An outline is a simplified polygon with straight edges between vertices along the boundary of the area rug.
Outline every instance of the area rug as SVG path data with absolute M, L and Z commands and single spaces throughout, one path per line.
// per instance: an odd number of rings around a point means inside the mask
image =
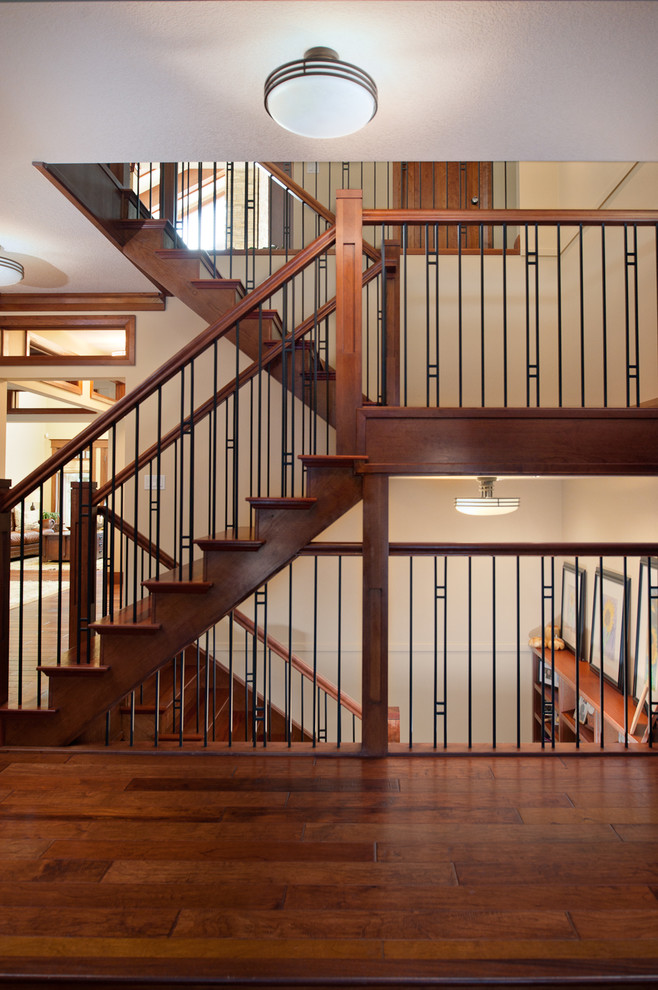
M 42 563 L 38 560 L 31 559 L 23 562 L 22 579 L 22 604 L 26 605 L 38 600 L 40 585 L 42 598 L 58 594 L 60 566 L 57 562 Z M 21 602 L 21 562 L 13 562 L 10 568 L 10 608 L 20 607 Z M 69 591 L 69 563 L 64 563 L 61 568 L 62 582 L 62 591 Z

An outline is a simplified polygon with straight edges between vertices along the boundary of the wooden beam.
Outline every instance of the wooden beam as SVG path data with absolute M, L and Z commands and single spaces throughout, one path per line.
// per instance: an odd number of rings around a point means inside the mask
M 356 449 L 368 453 L 369 461 L 359 471 L 390 474 L 453 475 L 653 475 L 658 473 L 658 408 L 610 409 L 425 409 L 364 407 L 358 411 L 359 433 Z
M 67 293 L 0 293 L 0 312 L 48 312 L 97 311 L 164 311 L 165 305 L 165 292 Z
M 388 477 L 381 475 L 368 475 L 364 477 L 363 494 L 363 599 L 362 646 L 362 750 L 367 755 L 386 755 L 388 748 L 388 569 L 389 565 L 388 516 Z

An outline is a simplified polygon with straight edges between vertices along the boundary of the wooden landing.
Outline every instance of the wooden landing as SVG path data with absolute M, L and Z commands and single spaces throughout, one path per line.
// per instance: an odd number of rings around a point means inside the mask
M 658 975 L 658 760 L 621 757 L 397 757 L 368 761 L 353 755 L 338 759 L 333 754 L 265 757 L 258 753 L 100 752 L 69 750 L 0 752 L 0 902 L 0 986 L 141 986 L 195 990 L 201 986 L 354 987 L 597 986 L 655 985 Z

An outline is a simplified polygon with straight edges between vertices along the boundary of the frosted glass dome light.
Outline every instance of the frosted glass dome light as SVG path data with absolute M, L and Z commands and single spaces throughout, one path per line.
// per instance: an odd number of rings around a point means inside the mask
M 316 138 L 334 138 L 351 134 L 365 126 L 374 116 L 377 110 L 377 88 L 372 78 L 357 66 L 340 61 L 337 53 L 331 48 L 317 47 L 308 50 L 302 59 L 284 64 L 272 72 L 265 82 L 264 99 L 266 111 L 281 127 L 302 136 Z
M 498 498 L 493 496 L 493 485 L 497 478 L 492 477 L 479 477 L 480 497 L 476 498 L 467 498 L 459 497 L 455 498 L 455 508 L 464 514 L 481 516 L 488 515 L 499 515 L 511 513 L 518 509 L 520 502 L 519 497 Z

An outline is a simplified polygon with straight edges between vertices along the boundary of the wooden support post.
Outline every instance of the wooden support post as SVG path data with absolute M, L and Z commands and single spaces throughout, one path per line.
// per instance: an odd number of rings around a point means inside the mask
M 365 755 L 386 755 L 388 751 L 388 579 L 389 555 L 388 522 L 388 475 L 365 475 L 363 481 L 363 609 L 362 644 L 362 750 Z
M 176 218 L 176 195 L 177 173 L 177 163 L 161 163 L 160 168 L 160 218 L 168 220 L 175 226 Z
M 385 350 L 385 379 L 384 400 L 386 406 L 400 406 L 400 245 L 399 241 L 386 240 L 384 244 L 385 297 L 386 303 L 385 307 L 386 323 L 384 330 Z
M 10 556 L 11 510 L 1 510 L 0 515 L 0 706 L 6 704 L 8 700 L 9 674 L 10 610 Z M 10 480 L 0 479 L 0 497 L 4 498 L 5 494 L 11 486 Z
M 362 258 L 362 192 L 358 190 L 339 190 L 336 194 L 336 329 L 337 337 L 336 360 L 336 453 L 357 453 L 356 410 L 362 406 L 362 292 L 361 288 Z
M 96 508 L 92 503 L 93 493 L 97 486 L 97 482 L 73 482 L 71 488 L 70 590 L 69 619 L 69 648 L 78 650 L 79 663 L 88 661 L 91 632 L 88 627 L 95 619 L 97 542 Z

